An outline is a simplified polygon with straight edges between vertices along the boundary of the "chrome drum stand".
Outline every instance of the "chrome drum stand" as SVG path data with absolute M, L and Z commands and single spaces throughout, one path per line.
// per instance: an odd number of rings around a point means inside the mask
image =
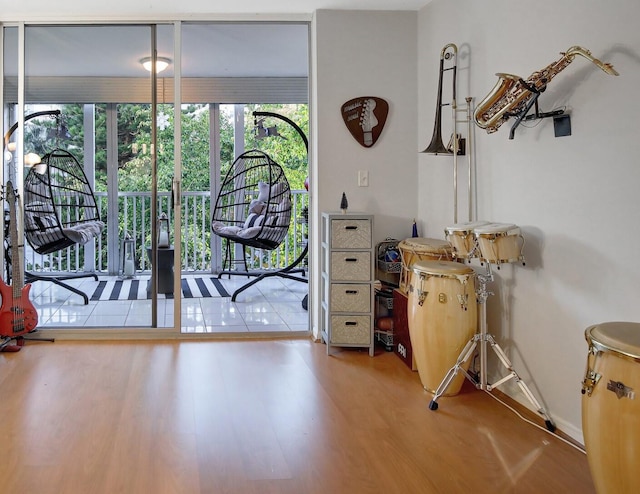
M 512 363 L 502 349 L 496 342 L 493 336 L 487 333 L 487 322 L 486 301 L 493 293 L 487 290 L 487 283 L 494 281 L 490 263 L 487 262 L 487 274 L 477 276 L 478 282 L 477 295 L 480 308 L 480 330 L 467 343 L 460 354 L 455 365 L 449 370 L 438 387 L 433 398 L 429 404 L 429 410 L 438 410 L 437 400 L 445 393 L 453 379 L 461 372 L 476 388 L 489 392 L 509 380 L 514 379 L 520 389 L 536 410 L 544 419 L 548 431 L 555 432 L 555 426 L 550 417 L 538 402 L 528 387 L 514 369 Z M 489 344 L 500 361 L 507 370 L 508 374 L 493 384 L 489 384 L 487 378 L 487 343 Z M 480 365 L 479 379 L 472 376 L 463 366 L 473 355 L 479 344 Z

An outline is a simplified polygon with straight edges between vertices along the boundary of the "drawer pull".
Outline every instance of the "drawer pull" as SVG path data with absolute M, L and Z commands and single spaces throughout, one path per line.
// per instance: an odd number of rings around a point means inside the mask
M 345 230 L 357 230 L 358 228 L 358 226 L 356 225 L 347 225 L 349 226 L 345 226 Z
M 355 321 L 346 321 L 345 324 L 345 326 L 356 326 L 359 324 Z
M 345 290 L 345 293 L 349 295 L 356 295 L 360 292 L 357 290 Z
M 358 260 L 358 258 L 345 258 L 345 262 L 357 262 Z

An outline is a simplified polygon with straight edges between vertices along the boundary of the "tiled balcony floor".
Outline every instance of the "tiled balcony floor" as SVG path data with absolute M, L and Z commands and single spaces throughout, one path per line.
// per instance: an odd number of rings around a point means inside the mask
M 230 297 L 216 297 L 183 299 L 181 306 L 181 332 L 186 333 L 247 333 L 292 332 L 309 331 L 309 314 L 302 306 L 302 300 L 308 291 L 308 284 L 277 277 L 271 277 L 262 280 L 238 295 L 236 302 L 232 302 Z M 136 300 L 90 301 L 85 306 L 81 296 L 47 281 L 37 281 L 32 284 L 30 297 L 38 313 L 39 321 L 38 327 L 43 329 L 104 328 L 151 327 L 151 300 Z M 174 299 L 158 299 L 158 327 L 173 327 L 174 313 Z M 229 279 L 225 277 L 220 280 L 229 294 L 250 280 L 242 276 L 234 276 Z M 90 278 L 67 281 L 71 285 L 85 291 L 90 298 L 96 282 Z M 99 280 L 109 280 L 107 276 Z

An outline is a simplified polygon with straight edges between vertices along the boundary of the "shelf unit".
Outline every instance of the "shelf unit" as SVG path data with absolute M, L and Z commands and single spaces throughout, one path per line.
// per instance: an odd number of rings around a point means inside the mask
M 388 237 L 386 240 L 377 244 L 376 249 L 376 268 L 375 279 L 381 282 L 375 293 L 374 334 L 376 341 L 384 346 L 387 351 L 393 351 L 395 342 L 394 339 L 393 316 L 393 288 L 399 287 L 399 280 L 402 266 L 400 254 L 398 248 L 399 241 Z M 386 320 L 385 327 L 382 327 L 382 320 Z
M 363 347 L 368 348 L 370 356 L 374 356 L 374 294 L 373 279 L 375 271 L 375 258 L 372 238 L 373 228 L 373 215 L 357 213 L 340 213 L 322 212 L 321 275 L 321 331 L 329 355 L 333 346 L 342 347 Z

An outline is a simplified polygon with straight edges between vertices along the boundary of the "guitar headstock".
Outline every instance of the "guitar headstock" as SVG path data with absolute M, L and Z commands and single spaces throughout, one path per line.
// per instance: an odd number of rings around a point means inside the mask
M 367 98 L 364 102 L 360 119 L 360 123 L 362 128 L 364 132 L 371 132 L 373 128 L 379 123 L 374 113 L 376 106 L 376 101 L 372 98 Z

